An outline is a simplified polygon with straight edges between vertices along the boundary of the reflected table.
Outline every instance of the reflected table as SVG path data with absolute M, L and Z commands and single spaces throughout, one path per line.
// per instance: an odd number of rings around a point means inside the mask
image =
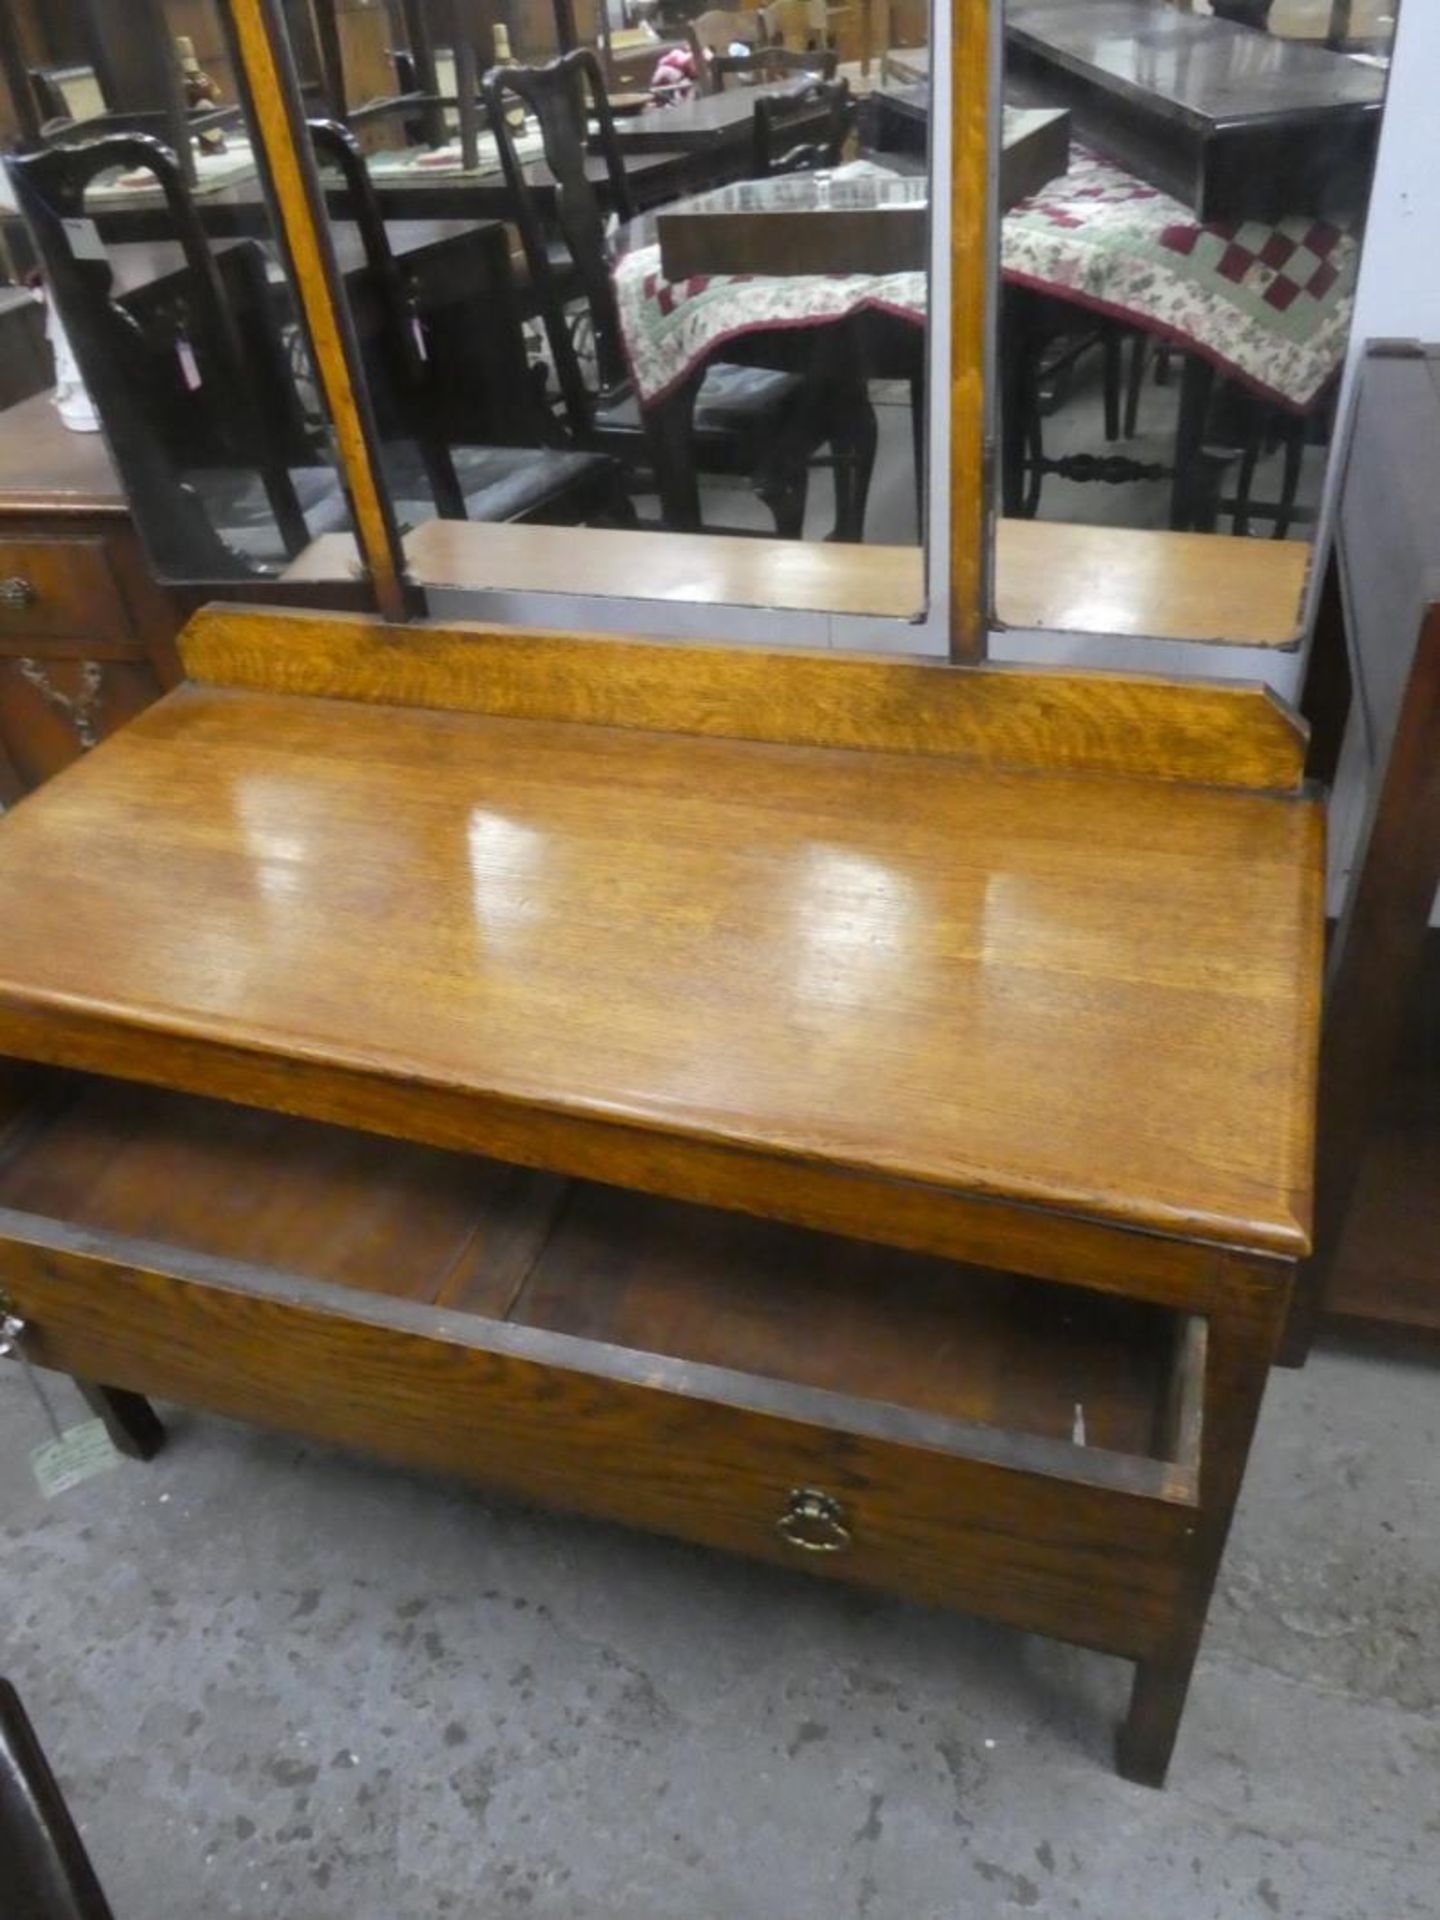
M 911 385 L 918 487 L 922 430 L 927 277 L 923 263 L 886 272 L 818 272 L 802 266 L 809 250 L 798 243 L 791 258 L 800 271 L 755 273 L 696 272 L 672 282 L 663 269 L 661 229 L 679 219 L 682 232 L 709 219 L 733 226 L 733 216 L 814 218 L 869 213 L 883 220 L 913 211 L 927 184 L 860 161 L 826 176 L 789 176 L 722 189 L 655 216 L 627 223 L 611 270 L 626 360 L 649 429 L 667 526 L 692 529 L 700 527 L 698 488 L 689 453 L 691 416 L 700 384 L 714 359 L 811 373 L 822 355 L 842 353 L 865 377 L 903 379 Z
M 1295 211 L 1352 213 L 1363 208 L 1368 192 L 1385 84 L 1383 72 L 1317 46 L 1270 37 L 1221 19 L 1181 13 L 1161 0 L 1099 0 L 1081 7 L 1064 0 L 1015 0 L 1006 10 L 1007 91 L 1023 85 L 1037 103 L 1073 108 L 1077 133 L 1206 219 L 1270 218 Z

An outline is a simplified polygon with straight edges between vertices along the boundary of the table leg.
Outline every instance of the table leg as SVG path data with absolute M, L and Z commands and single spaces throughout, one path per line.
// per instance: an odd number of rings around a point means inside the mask
M 1191 353 L 1184 360 L 1175 449 L 1175 470 L 1172 488 L 1170 527 L 1176 531 L 1214 531 L 1216 481 L 1208 472 L 1203 450 L 1205 428 L 1215 383 L 1215 371 L 1208 362 Z

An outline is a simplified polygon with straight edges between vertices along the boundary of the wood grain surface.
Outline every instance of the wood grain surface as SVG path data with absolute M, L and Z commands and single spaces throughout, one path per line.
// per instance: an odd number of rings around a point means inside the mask
M 933 757 L 793 748 L 183 687 L 0 822 L 0 1051 L 129 1074 L 403 1133 L 433 1099 L 459 1144 L 529 1162 L 698 1198 L 685 1163 L 749 1153 L 813 1181 L 856 1174 L 892 1200 L 897 1226 L 934 1196 L 992 1200 L 1284 1256 L 1304 1251 L 1308 1224 L 1321 872 L 1320 814 L 1310 802 L 1120 779 L 999 773 Z M 592 1143 L 610 1139 L 620 1159 L 597 1169 Z M 721 1202 L 769 1210 L 764 1195 Z M 888 1237 L 883 1204 L 868 1237 Z
M 1302 602 L 1312 551 L 1309 541 L 1236 538 L 1221 534 L 1081 525 L 1001 518 L 996 529 L 995 610 L 1000 623 L 1008 628 L 1082 632 L 1234 646 L 1292 648 L 1300 641 Z M 1154 666 L 1164 670 L 1165 647 L 1156 645 Z
M 949 669 L 937 661 L 793 649 L 727 648 L 488 626 L 416 624 L 398 633 L 371 618 L 220 606 L 202 608 L 184 631 L 181 654 L 191 678 L 214 685 L 481 713 L 798 744 L 945 755 L 992 767 L 1120 773 L 1294 793 L 1301 783 L 1306 733 L 1294 714 L 1261 687 L 1034 668 Z

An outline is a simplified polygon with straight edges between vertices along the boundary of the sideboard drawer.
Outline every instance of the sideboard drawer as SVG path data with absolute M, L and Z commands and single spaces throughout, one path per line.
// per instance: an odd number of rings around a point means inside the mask
M 105 538 L 34 538 L 7 536 L 0 539 L 0 636 L 32 637 L 66 635 L 113 641 L 135 641 L 122 588 Z
M 0 1162 L 0 1288 L 35 1363 L 471 1478 L 511 1494 L 992 1617 L 1136 1658 L 1160 1647 L 1184 1584 L 1196 1512 L 1194 1463 L 1180 1443 L 1191 1422 L 1173 1411 L 1194 1389 L 1198 1322 L 1080 1294 L 967 1269 L 213 1102 L 95 1080 L 67 1102 L 57 1078 L 45 1104 L 18 1118 Z M 787 1306 L 771 1311 L 777 1262 L 793 1275 Z
M 149 659 L 96 656 L 82 642 L 41 639 L 29 654 L 0 645 L 0 752 L 14 770 L 21 792 L 40 785 L 162 696 L 164 686 Z

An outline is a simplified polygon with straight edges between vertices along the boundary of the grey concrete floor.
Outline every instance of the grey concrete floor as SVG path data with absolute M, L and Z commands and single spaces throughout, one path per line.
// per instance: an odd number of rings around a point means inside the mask
M 47 1503 L 34 1489 L 27 1457 L 46 1429 L 17 1369 L 0 1368 L 1 1666 L 24 1692 L 122 1920 L 375 1920 L 516 1914 L 582 1920 L 980 1920 L 1015 1914 L 1137 1920 L 1395 1920 L 1440 1914 L 1440 1371 L 1322 1352 L 1304 1373 L 1275 1376 L 1168 1790 L 1158 1794 L 1115 1778 L 1108 1749 L 1128 1670 L 1102 1657 L 580 1521 L 493 1504 L 479 1494 L 197 1415 L 174 1412 L 170 1448 L 149 1468 L 128 1463 Z

